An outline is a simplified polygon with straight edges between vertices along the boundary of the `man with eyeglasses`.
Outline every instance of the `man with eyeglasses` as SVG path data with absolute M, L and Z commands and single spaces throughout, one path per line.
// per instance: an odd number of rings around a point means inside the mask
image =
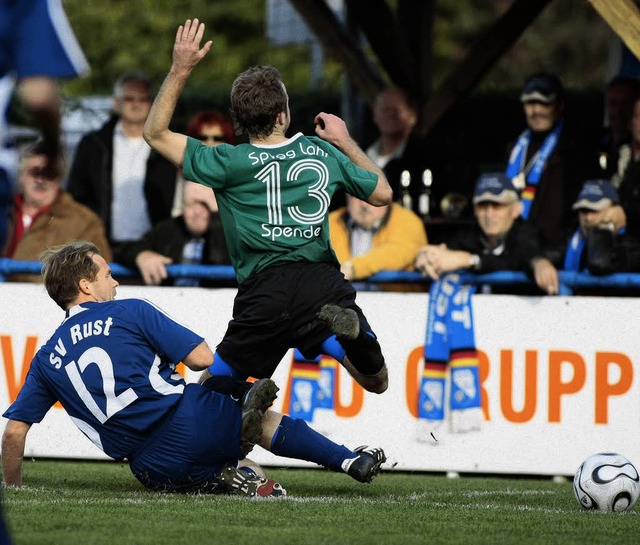
M 49 247 L 79 239 L 91 241 L 98 247 L 106 259 L 111 259 L 111 253 L 102 221 L 93 211 L 78 202 L 68 193 L 61 189 L 64 170 L 64 161 L 59 155 L 54 169 L 49 168 L 48 148 L 45 142 L 40 140 L 25 148 L 22 153 L 18 179 L 21 191 L 15 195 L 9 225 L 8 242 L 1 255 L 17 260 L 38 261 L 41 253 Z M 43 278 L 39 275 L 16 274 L 8 278 L 13 281 L 41 282 Z
M 152 99 L 152 85 L 150 79 L 141 71 L 131 71 L 120 76 L 114 85 L 113 116 L 103 127 L 84 136 L 77 148 L 69 176 L 68 191 L 80 202 L 95 211 L 104 222 L 115 260 L 119 262 L 119 250 L 124 243 L 139 239 L 154 226 L 170 217 L 175 197 L 177 170 L 172 164 L 151 149 L 142 137 L 142 130 L 150 110 Z

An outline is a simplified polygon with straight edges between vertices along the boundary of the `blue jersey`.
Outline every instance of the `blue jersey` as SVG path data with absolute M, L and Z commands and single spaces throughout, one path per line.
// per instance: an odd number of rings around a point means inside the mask
M 138 451 L 150 434 L 176 406 L 185 388 L 185 381 L 175 370 L 175 366 L 203 341 L 201 337 L 175 321 L 148 301 L 136 299 L 84 304 L 71 308 L 67 317 L 49 340 L 35 355 L 23 386 L 16 400 L 2 416 L 27 423 L 39 423 L 54 403 L 59 400 L 72 420 L 87 437 L 109 456 L 118 459 L 130 457 Z
M 89 68 L 85 57 L 79 46 L 65 14 L 61 0 L 0 0 L 0 76 L 12 72 L 19 78 L 34 76 L 47 76 L 57 78 L 73 77 L 87 72 Z

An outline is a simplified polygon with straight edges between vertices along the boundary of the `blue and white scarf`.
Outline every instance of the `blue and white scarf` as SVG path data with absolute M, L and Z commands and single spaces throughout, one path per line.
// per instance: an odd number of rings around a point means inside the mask
M 531 132 L 528 128 L 520 136 L 511 153 L 505 173 L 513 182 L 517 190 L 521 192 L 522 206 L 522 216 L 525 220 L 529 216 L 536 189 L 545 167 L 546 162 L 556 146 L 564 126 L 563 118 L 556 123 L 554 128 L 546 138 L 537 154 L 531 159 L 533 163 L 528 171 L 525 163 L 527 152 L 531 139 Z M 520 179 L 524 174 L 524 179 Z
M 578 271 L 582 254 L 585 244 L 585 239 L 580 228 L 578 228 L 571 237 L 569 244 L 565 253 L 564 270 L 573 271 Z
M 424 358 L 424 368 L 419 395 L 418 417 L 434 421 L 442 421 L 445 417 L 445 404 L 447 372 L 450 371 L 450 384 L 449 407 L 451 411 L 480 407 L 481 403 L 477 353 L 475 342 L 471 297 L 475 290 L 475 286 L 463 285 L 458 274 L 450 273 L 433 282 L 430 290 Z

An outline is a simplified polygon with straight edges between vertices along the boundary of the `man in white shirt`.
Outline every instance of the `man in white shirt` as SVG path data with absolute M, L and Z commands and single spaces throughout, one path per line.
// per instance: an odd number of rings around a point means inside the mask
M 142 137 L 142 129 L 149 113 L 153 97 L 151 82 L 146 75 L 137 70 L 120 75 L 114 86 L 113 110 L 114 116 L 101 128 L 85 135 L 78 146 L 70 172 L 68 190 L 80 202 L 93 209 L 103 219 L 114 254 L 114 260 L 119 261 L 118 248 L 125 242 L 138 239 L 154 225 L 170 217 L 174 199 L 177 174 L 176 168 L 149 147 Z
M 417 113 L 408 96 L 402 89 L 391 87 L 380 92 L 375 101 L 373 113 L 373 119 L 380 132 L 380 136 L 366 151 L 368 157 L 382 169 L 392 159 L 401 157 L 405 149 L 408 140 L 417 122 Z
M 146 165 L 151 149 L 142 136 L 142 130 L 151 106 L 151 93 L 150 82 L 140 75 L 139 79 L 119 79 L 114 88 L 113 110 L 120 117 L 114 129 L 113 148 L 113 199 L 111 205 L 112 228 L 111 237 L 113 241 L 118 242 L 138 239 L 152 226 L 147 208 L 138 205 L 145 200 L 143 188 L 146 172 Z

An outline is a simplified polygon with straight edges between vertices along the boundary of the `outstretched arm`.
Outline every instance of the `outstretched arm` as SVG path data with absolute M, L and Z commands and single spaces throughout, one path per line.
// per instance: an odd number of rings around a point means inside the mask
M 7 485 L 22 486 L 22 464 L 27 434 L 31 426 L 31 424 L 9 419 L 2 438 L 2 457 L 3 479 Z
M 462 250 L 451 250 L 443 243 L 438 245 L 428 245 L 421 248 L 418 252 L 415 261 L 415 266 L 417 270 L 421 272 L 423 276 L 438 280 L 442 274 L 456 270 L 473 268 L 472 253 Z
M 152 250 L 143 250 L 136 255 L 135 262 L 146 285 L 160 285 L 168 276 L 166 265 L 170 264 L 174 261 L 170 257 L 166 256 Z
M 174 45 L 172 65 L 153 104 L 144 127 L 143 136 L 150 146 L 177 166 L 182 167 L 187 140 L 186 135 L 169 131 L 169 124 L 173 115 L 177 101 L 193 68 L 204 58 L 211 48 L 212 41 L 207 41 L 201 49 L 200 44 L 204 34 L 205 24 L 196 19 L 187 21 L 178 28 Z
M 391 203 L 393 195 L 392 190 L 383 171 L 374 163 L 370 159 L 355 141 L 351 137 L 343 120 L 337 116 L 322 112 L 316 116 L 315 120 L 316 126 L 316 134 L 337 147 L 355 164 L 364 169 L 374 173 L 378 176 L 378 182 L 376 187 L 367 200 L 368 203 L 377 206 L 384 206 Z
M 61 175 L 61 164 L 59 160 L 62 153 L 60 119 L 60 101 L 59 88 L 57 82 L 54 78 L 46 76 L 32 76 L 20 80 L 17 84 L 17 93 L 36 126 L 40 129 L 44 147 L 46 151 L 47 163 L 46 168 L 51 175 L 57 177 Z

